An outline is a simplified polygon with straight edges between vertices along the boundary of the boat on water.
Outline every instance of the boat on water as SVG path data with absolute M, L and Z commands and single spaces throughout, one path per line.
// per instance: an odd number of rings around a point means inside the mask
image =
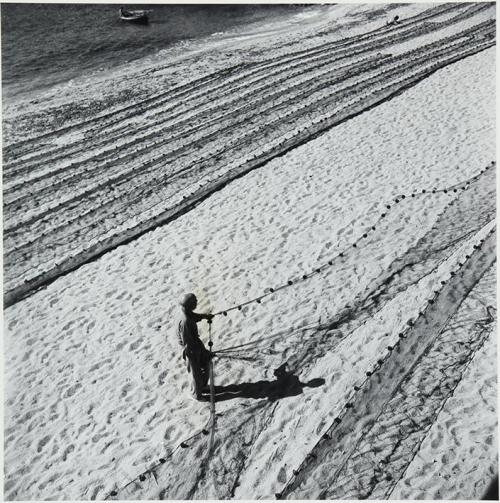
M 124 21 L 131 23 L 140 24 L 147 24 L 149 20 L 148 17 L 148 10 L 127 10 L 122 7 L 119 10 L 119 18 Z

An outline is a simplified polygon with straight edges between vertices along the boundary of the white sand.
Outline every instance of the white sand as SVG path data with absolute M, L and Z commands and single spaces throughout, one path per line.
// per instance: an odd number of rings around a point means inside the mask
M 218 403 L 219 423 L 215 460 L 226 462 L 228 487 L 203 477 L 194 493 L 190 477 L 196 478 L 200 468 L 194 452 L 168 455 L 182 441 L 201 430 L 208 418 L 208 407 L 187 399 L 188 382 L 171 329 L 179 294 L 193 290 L 199 298 L 199 309 L 218 311 L 264 293 L 265 288 L 283 284 L 323 264 L 374 225 L 387 202 L 402 193 L 448 187 L 480 173 L 495 157 L 494 128 L 494 48 L 444 68 L 399 96 L 340 125 L 228 185 L 184 215 L 60 279 L 5 311 L 5 494 L 7 499 L 98 499 L 131 481 L 164 456 L 169 470 L 159 471 L 163 486 L 150 482 L 121 495 L 125 497 L 206 497 L 271 498 L 282 489 L 352 394 L 352 387 L 374 364 L 389 340 L 394 340 L 409 318 L 415 318 L 433 292 L 476 240 L 492 228 L 494 175 L 491 169 L 461 195 L 440 193 L 405 199 L 354 249 L 321 273 L 255 305 L 214 320 L 215 350 L 268 338 L 233 356 L 247 356 L 251 361 L 221 357 L 216 364 L 216 382 L 221 385 L 274 380 L 273 370 L 287 360 L 302 383 L 324 378 L 324 384 L 274 402 L 243 397 Z M 452 482 L 439 484 L 433 470 L 422 474 L 415 460 L 406 472 L 411 488 L 402 479 L 392 497 L 418 498 L 430 482 L 442 498 L 480 497 L 485 482 L 461 492 Z M 475 382 L 490 382 L 496 352 L 483 349 L 475 356 L 470 370 L 433 427 L 438 430 L 446 424 L 446 415 L 460 411 Z M 496 442 L 485 442 L 496 430 L 496 412 L 486 406 L 471 439 L 485 440 L 478 469 L 486 472 L 492 465 Z M 431 238 L 437 221 L 442 247 L 386 284 L 387 276 Z M 437 218 L 458 197 L 458 211 L 442 222 Z M 433 456 L 432 431 L 421 446 L 425 457 Z M 470 467 L 454 457 L 455 473 L 464 474 Z M 370 297 L 381 291 L 381 305 L 371 305 Z M 490 362 L 482 368 L 475 367 L 478 357 Z M 234 488 L 228 485 L 236 473 L 239 477 Z M 452 439 L 460 433 L 444 427 Z M 478 386 L 492 392 L 491 384 Z M 200 327 L 206 341 L 206 324 Z M 335 321 L 338 328 L 324 328 Z M 203 454 L 204 444 L 195 439 Z M 347 321 L 338 320 L 347 311 Z

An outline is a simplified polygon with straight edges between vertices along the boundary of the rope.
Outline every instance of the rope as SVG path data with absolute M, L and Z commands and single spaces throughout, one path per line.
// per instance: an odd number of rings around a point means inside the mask
M 208 344 L 211 355 L 210 356 L 209 369 L 210 391 L 210 408 L 211 430 L 211 434 L 209 448 L 209 453 L 212 449 L 214 440 L 216 419 L 215 410 L 214 371 L 213 356 L 212 349 L 213 345 L 212 336 L 212 320 L 208 318 L 209 332 L 209 340 Z
M 431 189 L 424 189 L 405 194 L 401 194 L 386 203 L 376 222 L 366 228 L 365 232 L 358 237 L 353 243 L 347 244 L 345 248 L 326 262 L 317 266 L 310 272 L 289 280 L 287 282 L 273 288 L 267 288 L 261 295 L 219 311 L 212 313 L 212 316 L 226 316 L 231 312 L 236 310 L 241 312 L 244 307 L 254 303 L 261 304 L 263 300 L 282 290 L 289 288 L 298 283 L 306 280 L 322 272 L 333 265 L 336 260 L 343 258 L 348 254 L 351 248 L 357 248 L 359 243 L 371 233 L 376 230 L 377 226 L 388 214 L 398 204 L 416 197 L 427 197 L 432 194 L 447 194 L 450 196 L 469 189 L 472 182 L 478 181 L 485 172 L 495 166 L 497 162 L 493 161 L 477 174 L 468 179 L 440 189 L 435 188 Z
M 419 314 L 416 320 L 411 319 L 407 321 L 405 329 L 398 334 L 398 340 L 392 345 L 387 346 L 388 352 L 378 360 L 372 369 L 366 372 L 366 378 L 353 388 L 354 392 L 349 397 L 344 409 L 335 419 L 328 431 L 322 435 L 313 448 L 315 448 L 324 440 L 328 441 L 332 439 L 332 435 L 331 430 L 339 425 L 348 413 L 348 409 L 353 409 L 357 394 L 370 382 L 370 377 L 380 370 L 390 357 L 394 350 L 400 353 L 402 340 L 407 338 L 412 335 L 414 328 L 422 319 L 426 321 L 427 311 L 426 307 Z M 433 297 L 427 302 L 432 305 L 435 302 L 443 290 L 445 286 L 468 262 L 471 258 L 473 253 L 472 249 L 462 262 L 459 261 L 456 268 L 450 273 L 450 279 L 441 281 L 441 288 L 433 293 Z M 300 472 L 305 464 L 310 458 L 306 457 L 297 470 L 293 470 L 292 475 L 285 484 L 281 492 L 275 493 L 275 497 L 278 501 L 283 498 L 284 493 Z M 496 228 L 494 226 L 487 234 L 473 245 L 473 250 L 482 250 L 488 238 L 496 232 Z
M 353 387 L 353 391 L 347 399 L 348 401 L 341 412 L 334 420 L 332 425 L 316 443 L 315 447 L 323 440 L 332 440 L 331 430 L 339 425 L 346 415 L 348 410 L 353 409 L 357 394 L 367 385 L 371 376 L 377 373 L 391 356 L 393 350 L 399 353 L 402 341 L 410 336 L 412 331 L 421 318 L 426 319 L 426 307 L 418 315 L 416 320 L 411 319 L 407 321 L 405 329 L 398 334 L 398 340 L 387 347 L 388 352 L 376 361 L 372 369 L 367 371 L 365 379 Z M 451 278 L 457 274 L 473 255 L 473 251 L 482 249 L 488 238 L 495 233 L 496 229 L 494 226 L 486 235 L 474 244 L 466 257 L 457 263 L 458 267 L 450 272 L 450 278 L 441 281 L 441 288 L 433 293 L 433 298 L 428 300 L 429 305 L 434 304 L 441 291 Z M 213 449 L 216 422 L 214 390 L 214 383 L 213 360 L 210 359 L 209 369 L 210 391 L 210 416 L 207 426 L 211 423 L 211 434 L 207 456 L 204 461 L 208 461 Z M 293 470 L 293 474 L 288 480 L 280 493 L 275 493 L 276 499 L 281 500 L 284 492 L 303 468 L 302 464 L 297 470 Z M 212 319 L 208 319 L 209 331 L 209 347 L 212 354 L 213 343 L 212 338 Z M 154 474 L 155 469 L 166 462 L 166 458 L 160 458 L 159 463 L 145 472 Z M 488 320 L 494 318 L 493 307 L 487 306 Z M 243 344 L 235 347 L 220 350 L 221 354 L 232 351 L 236 348 L 248 346 Z M 189 448 L 187 441 L 199 434 L 195 433 L 191 438 L 179 444 L 181 448 Z M 114 490 L 110 492 L 109 497 L 117 497 L 118 491 Z M 138 480 L 144 481 L 146 475 L 142 473 Z M 207 436 L 208 432 L 203 428 L 202 433 Z M 305 459 L 308 460 L 315 455 L 313 454 Z

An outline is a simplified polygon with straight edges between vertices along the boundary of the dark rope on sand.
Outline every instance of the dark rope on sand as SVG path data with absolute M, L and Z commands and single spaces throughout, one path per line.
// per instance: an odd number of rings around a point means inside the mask
M 213 356 L 211 353 L 211 356 L 209 364 L 210 395 L 210 411 L 211 429 L 211 433 L 209 447 L 209 455 L 211 452 L 213 447 L 215 431 L 216 422 L 215 405 L 215 394 L 214 375 L 214 371 Z M 212 320 L 209 320 L 209 344 L 210 351 L 212 354 L 213 341 L 212 340 Z
M 418 197 L 425 197 L 431 194 L 449 194 L 450 196 L 469 189 L 472 182 L 477 182 L 486 171 L 496 166 L 496 162 L 493 161 L 475 175 L 468 179 L 440 189 L 436 188 L 422 190 L 396 196 L 393 201 L 388 201 L 378 218 L 371 226 L 367 226 L 365 232 L 357 239 L 336 255 L 326 262 L 317 266 L 310 272 L 289 280 L 287 282 L 273 288 L 267 288 L 263 294 L 227 308 L 213 313 L 213 316 L 227 316 L 229 312 L 236 311 L 242 311 L 244 307 L 255 303 L 260 304 L 267 298 L 282 290 L 289 288 L 298 283 L 307 280 L 312 277 L 321 273 L 326 269 L 332 266 L 337 259 L 345 257 L 351 247 L 357 248 L 359 243 L 364 239 L 366 239 L 370 233 L 376 230 L 377 226 L 397 204 L 401 203 L 405 200 L 409 200 Z

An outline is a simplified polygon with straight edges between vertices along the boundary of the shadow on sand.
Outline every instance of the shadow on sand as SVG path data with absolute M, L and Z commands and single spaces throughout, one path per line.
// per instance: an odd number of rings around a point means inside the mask
M 296 396 L 302 394 L 305 387 L 318 387 L 325 384 L 325 380 L 321 378 L 313 379 L 307 383 L 302 383 L 293 373 L 286 370 L 286 363 L 274 371 L 277 380 L 272 381 L 261 381 L 250 383 L 243 383 L 224 386 L 214 386 L 216 402 L 239 398 L 263 399 L 266 398 L 272 401 L 287 397 Z

